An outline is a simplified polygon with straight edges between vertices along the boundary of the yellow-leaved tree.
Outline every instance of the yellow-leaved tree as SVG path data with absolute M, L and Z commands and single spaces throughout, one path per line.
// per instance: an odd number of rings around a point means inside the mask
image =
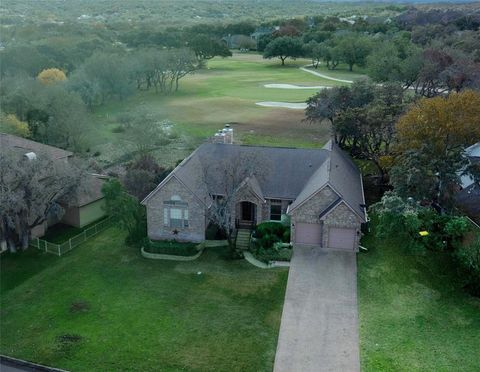
M 37 79 L 43 84 L 47 85 L 57 83 L 63 81 L 65 81 L 67 78 L 65 74 L 62 70 L 55 68 L 48 68 L 50 69 L 45 69 L 38 74 Z
M 17 118 L 15 114 L 6 114 L 0 111 L 0 132 L 11 133 L 9 134 L 14 134 L 21 137 L 28 138 L 30 135 L 30 131 L 27 122 L 22 121 Z
M 464 155 L 464 149 L 480 140 L 480 93 L 470 90 L 448 95 L 422 99 L 400 118 L 396 126 L 396 150 L 395 165 L 391 173 L 391 182 L 397 192 L 402 196 L 446 202 L 453 195 L 451 187 L 459 184 L 460 173 L 473 171 Z
M 453 93 L 446 97 L 438 96 L 434 98 L 422 99 L 400 118 L 396 126 L 397 149 L 401 151 L 420 148 L 426 144 L 432 147 L 440 156 L 444 153 L 480 141 L 480 93 L 471 90 L 467 90 L 457 94 Z

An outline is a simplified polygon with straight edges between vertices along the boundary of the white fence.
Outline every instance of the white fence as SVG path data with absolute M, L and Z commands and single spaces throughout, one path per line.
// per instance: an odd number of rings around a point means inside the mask
M 86 229 L 79 234 L 60 244 L 52 243 L 42 239 L 36 238 L 31 241 L 30 245 L 35 247 L 46 252 L 55 254 L 59 256 L 63 255 L 71 250 L 75 247 L 84 242 L 98 233 L 104 230 L 112 225 L 113 220 L 109 217 Z

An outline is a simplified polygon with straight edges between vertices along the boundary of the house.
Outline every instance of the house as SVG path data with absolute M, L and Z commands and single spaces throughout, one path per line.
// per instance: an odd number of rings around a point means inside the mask
M 273 32 L 277 31 L 281 28 L 279 26 L 271 27 L 267 27 L 261 26 L 263 27 L 258 27 L 250 36 L 252 39 L 258 43 L 258 40 L 262 37 L 266 35 L 270 35 L 274 33 Z
M 480 183 L 475 181 L 470 175 L 462 175 L 460 179 L 461 181 L 461 188 L 455 196 L 455 201 L 457 205 L 463 212 L 480 224 Z M 476 164 L 480 165 L 480 142 L 479 142 L 465 149 L 465 154 L 468 158 L 469 162 L 474 165 Z
M 366 222 L 365 205 L 361 175 L 358 169 L 348 156 L 337 146 L 331 142 L 321 149 L 305 149 L 274 147 L 250 146 L 214 142 L 203 144 L 173 170 L 142 202 L 147 208 L 148 234 L 152 240 L 171 239 L 196 242 L 204 241 L 211 201 L 224 196 L 225 173 L 220 168 L 205 178 L 205 170 L 221 160 L 238 168 L 238 159 L 250 159 L 249 167 L 254 171 L 238 183 L 233 200 L 231 226 L 236 229 L 253 226 L 264 221 L 280 221 L 284 215 L 290 216 L 292 243 L 352 251 L 358 250 L 361 224 Z
M 246 35 L 240 34 L 232 34 L 234 35 L 228 34 L 230 35 L 225 36 L 221 39 L 229 49 L 253 49 L 257 46 L 256 45 L 255 41 L 250 37 Z
M 79 188 L 76 194 L 72 196 L 70 200 L 66 200 L 61 204 L 65 211 L 64 215 L 60 221 L 51 219 L 44 224 L 35 227 L 32 231 L 32 237 L 40 237 L 44 235 L 47 228 L 59 222 L 76 227 L 82 227 L 89 223 L 99 219 L 105 215 L 103 208 L 104 202 L 101 190 L 104 176 L 92 174 L 87 174 L 82 185 Z M 62 149 L 13 135 L 4 133 L 0 133 L 0 149 L 9 149 L 22 156 L 30 160 L 34 160 L 40 156 L 45 156 L 54 161 L 68 162 L 73 157 L 74 153 Z

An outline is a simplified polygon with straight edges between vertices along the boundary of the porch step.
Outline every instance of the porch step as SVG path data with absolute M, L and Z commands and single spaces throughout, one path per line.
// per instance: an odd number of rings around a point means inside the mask
M 250 245 L 250 230 L 244 229 L 239 229 L 237 232 L 236 243 L 236 247 L 239 249 L 244 250 L 248 250 Z

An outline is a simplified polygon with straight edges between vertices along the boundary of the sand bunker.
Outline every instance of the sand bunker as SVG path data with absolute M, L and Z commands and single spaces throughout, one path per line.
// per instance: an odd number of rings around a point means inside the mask
M 286 89 L 300 89 L 304 90 L 307 89 L 327 89 L 332 87 L 324 86 L 304 86 L 289 84 L 265 84 L 264 87 L 267 88 Z
M 299 103 L 281 102 L 276 102 L 267 101 L 263 102 L 256 102 L 256 106 L 257 105 L 265 107 L 279 107 L 293 109 L 306 109 L 307 105 L 307 103 L 303 102 Z

